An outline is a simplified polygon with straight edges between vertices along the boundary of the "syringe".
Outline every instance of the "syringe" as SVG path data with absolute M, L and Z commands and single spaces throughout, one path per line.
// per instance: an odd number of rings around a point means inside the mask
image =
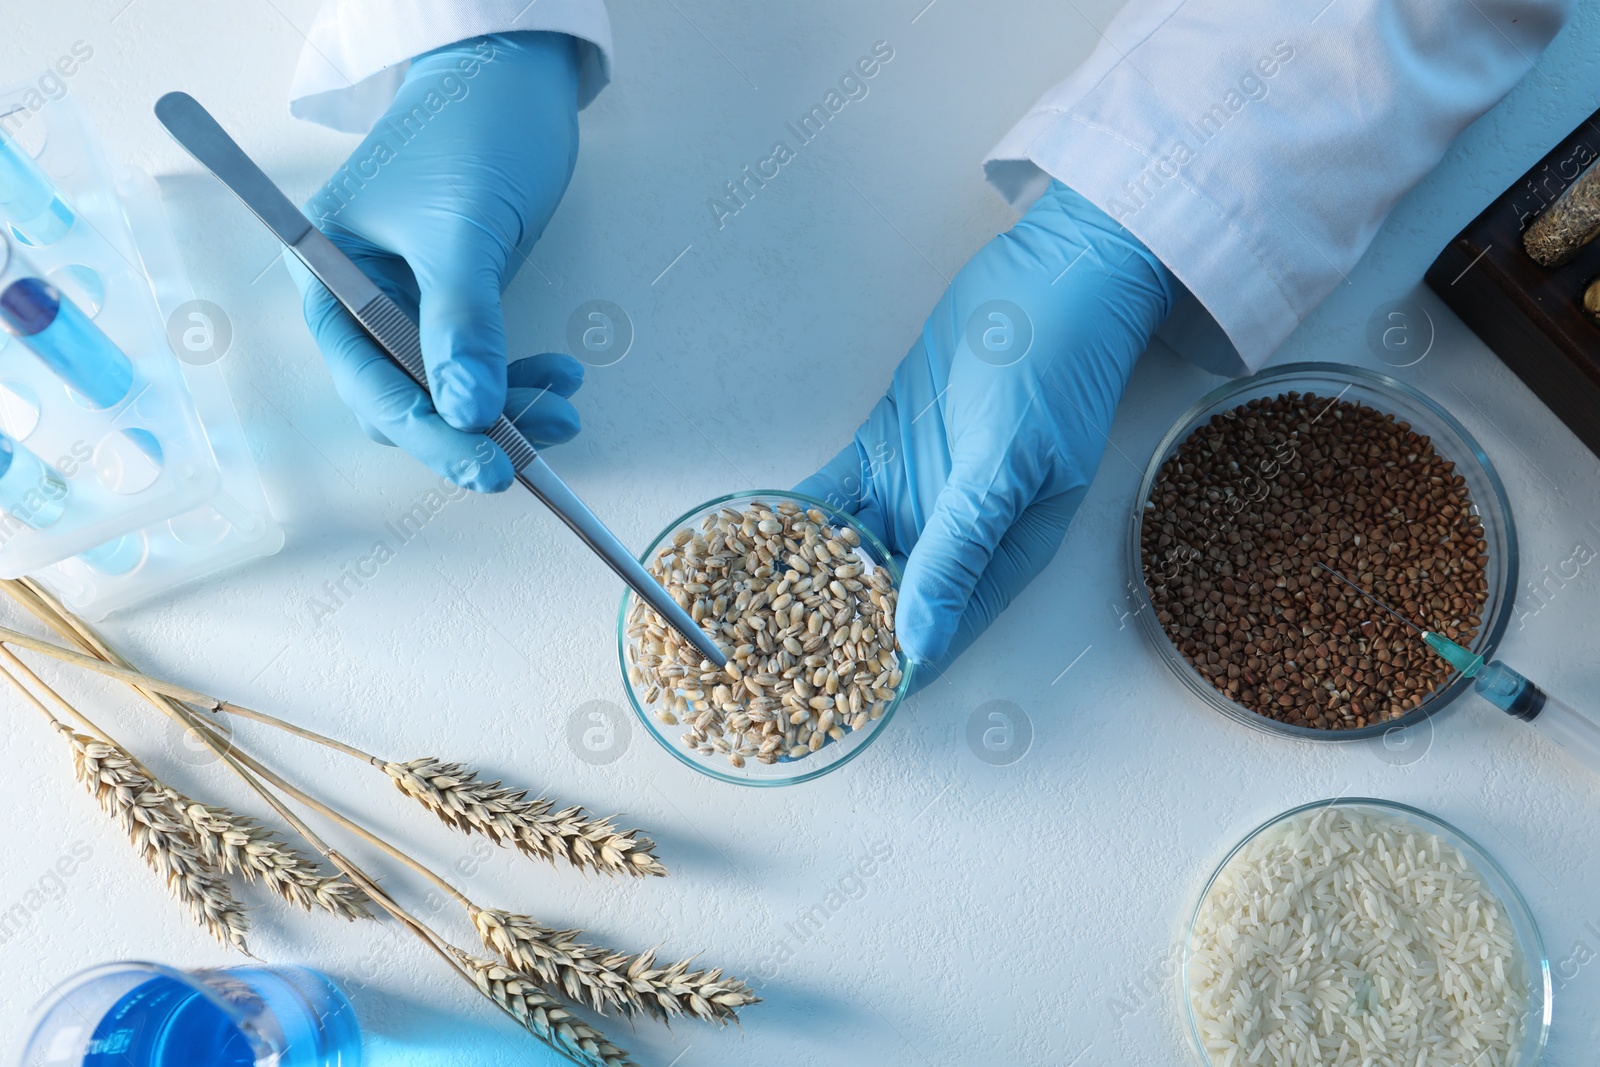
M 1516 718 L 1528 723 L 1592 772 L 1600 775 L 1600 725 L 1545 692 L 1518 672 L 1497 660 L 1486 663 L 1481 655 L 1473 653 L 1442 634 L 1419 627 L 1379 598 L 1319 560 L 1317 565 L 1420 634 L 1425 643 L 1467 678 L 1474 679 L 1474 690 L 1487 701 Z
M 1548 694 L 1518 672 L 1498 660 L 1485 663 L 1484 659 L 1437 632 L 1422 631 L 1422 639 L 1465 677 L 1474 679 L 1474 691 L 1501 710 L 1531 725 L 1591 771 L 1600 774 L 1600 725 Z

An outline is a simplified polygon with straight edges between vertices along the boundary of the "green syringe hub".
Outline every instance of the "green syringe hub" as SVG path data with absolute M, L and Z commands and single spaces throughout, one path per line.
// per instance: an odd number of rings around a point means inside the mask
M 1481 655 L 1476 655 L 1443 635 L 1432 631 L 1424 631 L 1422 635 L 1425 642 L 1438 654 L 1468 678 L 1474 677 L 1485 663 Z

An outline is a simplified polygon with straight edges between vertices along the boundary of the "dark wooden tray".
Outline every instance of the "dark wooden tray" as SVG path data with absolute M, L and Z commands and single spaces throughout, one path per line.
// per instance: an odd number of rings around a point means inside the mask
M 1588 282 L 1600 274 L 1600 240 L 1590 242 L 1573 261 L 1553 270 L 1541 267 L 1523 251 L 1522 232 L 1600 153 L 1600 111 L 1594 113 L 1480 214 L 1445 247 L 1425 274 L 1426 282 L 1591 451 L 1600 457 L 1600 329 L 1581 312 L 1581 296 Z

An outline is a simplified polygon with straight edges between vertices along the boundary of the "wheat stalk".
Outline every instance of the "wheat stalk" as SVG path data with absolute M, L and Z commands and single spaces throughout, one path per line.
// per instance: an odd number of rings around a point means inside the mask
M 278 893 L 287 902 L 309 912 L 320 909 L 349 920 L 373 917 L 366 905 L 366 894 L 343 875 L 327 875 L 315 861 L 283 842 L 277 833 L 254 819 L 224 808 L 201 803 L 173 792 L 186 821 L 199 841 L 202 855 L 224 873 L 238 872 L 248 881 L 259 880 Z
M 7 649 L 0 647 L 0 660 L 8 665 L 7 674 L 29 700 L 55 722 L 53 714 L 21 686 L 16 674 L 24 676 L 62 708 L 125 758 L 134 770 L 162 792 L 181 825 L 188 830 L 214 880 L 227 887 L 221 876 L 237 870 L 249 881 L 260 878 L 290 901 L 308 909 L 318 906 L 349 919 L 371 916 L 360 903 L 361 893 L 347 880 L 323 875 L 316 864 L 282 842 L 274 832 L 226 808 L 202 804 L 157 780 L 152 774 Z
M 579 1019 L 525 977 L 491 961 L 477 957 L 445 941 L 439 934 L 402 907 L 358 867 L 332 849 L 322 853 L 364 891 L 370 899 L 441 957 L 451 969 L 543 1043 L 589 1067 L 636 1067 L 622 1050 L 608 1041 L 601 1032 Z M 293 816 L 285 811 L 285 817 L 293 820 Z
M 346 879 L 331 878 L 257 822 L 224 809 L 200 804 L 162 785 L 1 646 L 0 658 L 15 665 L 101 740 L 59 726 L 89 758 L 147 779 L 145 788 L 123 792 L 167 804 L 164 827 L 175 838 L 188 834 L 190 863 L 201 876 L 210 863 L 212 883 L 229 892 L 214 867 L 265 877 L 291 900 L 297 887 L 341 885 L 335 892 L 349 909 L 374 904 L 407 927 L 474 987 L 542 1041 L 594 1067 L 632 1067 L 624 1053 L 564 1007 L 527 974 L 455 948 L 407 912 L 361 870 L 326 844 L 268 789 L 262 779 L 412 867 L 462 904 L 479 926 L 480 916 L 495 915 L 500 925 L 518 931 L 501 937 L 531 954 L 536 941 L 565 956 L 559 963 L 591 975 L 573 999 L 607 987 L 609 1001 L 630 1014 L 643 1010 L 666 1020 L 685 1013 L 725 1022 L 736 1018 L 735 1009 L 757 1000 L 743 983 L 714 971 L 689 971 L 689 960 L 657 969 L 652 952 L 632 957 L 575 942 L 576 932 L 557 932 L 523 916 L 485 912 L 427 868 L 351 820 L 304 793 L 231 744 L 195 708 L 224 711 L 273 725 L 343 752 L 385 770 L 399 789 L 430 807 L 448 825 L 517 846 L 534 857 L 565 860 L 581 868 L 638 875 L 665 875 L 649 840 L 574 807 L 555 813 L 549 800 L 528 801 L 526 793 L 479 780 L 469 768 L 432 759 L 393 764 L 291 724 L 140 674 L 95 632 L 30 579 L 0 581 L 0 587 L 83 654 L 0 628 L 0 642 L 25 645 L 120 678 L 167 715 L 195 730 L 220 758 Z M 54 716 L 8 671 L 0 671 L 54 722 Z M 244 915 L 234 904 L 241 938 Z
M 470 955 L 451 944 L 401 906 L 356 865 L 330 847 L 319 836 L 251 774 L 254 770 L 279 788 L 417 870 L 459 901 L 465 898 L 425 866 L 412 859 L 382 839 L 300 791 L 238 749 L 228 746 L 214 728 L 190 712 L 175 709 L 225 764 L 260 793 L 273 810 L 350 881 L 352 888 L 398 921 L 442 958 L 453 970 L 545 1044 L 591 1067 L 635 1067 L 622 1050 L 608 1041 L 600 1031 L 588 1026 L 523 977 Z
M 225 754 L 228 761 L 257 774 L 290 797 L 311 808 L 417 873 L 465 909 L 486 946 L 538 983 L 602 1012 L 612 1010 L 631 1015 L 643 1012 L 666 1021 L 687 1014 L 711 1023 L 737 1021 L 737 1009 L 759 1001 L 746 984 L 715 969 L 693 971 L 688 960 L 657 968 L 652 951 L 633 957 L 576 941 L 579 931 L 557 931 L 523 915 L 480 907 L 439 874 L 384 839 L 302 791 L 236 747 Z M 219 747 L 224 743 L 213 727 L 191 713 L 188 720 L 207 743 Z M 313 835 L 296 827 L 320 852 L 324 849 Z M 359 886 L 377 899 L 366 882 L 358 880 Z
M 70 742 L 75 773 L 105 811 L 113 815 L 129 837 L 137 853 L 166 883 L 170 890 L 211 935 L 247 954 L 248 918 L 220 873 L 201 856 L 195 836 L 168 788 L 153 777 L 130 754 L 5 648 L 0 646 L 0 674 Z M 25 683 L 24 677 L 96 737 L 79 733 L 58 718 Z
M 481 908 L 433 870 L 345 816 L 309 796 L 245 754 L 234 749 L 228 758 L 255 772 L 288 795 L 324 815 L 420 875 L 466 910 L 485 945 L 548 989 L 561 992 L 600 1011 L 615 1010 L 628 1015 L 644 1012 L 667 1021 L 685 1014 L 710 1022 L 737 1021 L 737 1009 L 758 1001 L 746 984 L 717 970 L 691 970 L 689 960 L 662 967 L 655 967 L 653 953 L 631 956 L 576 941 L 579 931 L 556 931 L 527 916 Z M 197 728 L 212 742 L 221 744 L 211 726 L 200 721 Z
M 436 872 L 357 823 L 295 787 L 267 767 L 235 748 L 226 758 L 262 776 L 268 782 L 416 872 L 465 909 L 486 946 L 541 985 L 601 1011 L 615 1010 L 628 1015 L 644 1012 L 666 1021 L 685 1014 L 710 1022 L 737 1021 L 737 1009 L 759 1001 L 746 984 L 717 970 L 692 970 L 688 960 L 662 967 L 655 966 L 653 951 L 634 957 L 576 941 L 579 931 L 557 931 L 529 917 L 499 910 L 481 908 Z M 190 719 L 209 744 L 222 744 L 213 727 L 202 720 Z
M 483 994 L 530 1032 L 592 1067 L 635 1067 L 623 1051 L 610 1043 L 604 1035 L 575 1016 L 528 977 L 497 962 L 479 957 L 452 946 L 446 949 Z
M 425 805 L 455 830 L 486 835 L 498 844 L 512 844 L 531 857 L 552 862 L 560 859 L 580 869 L 636 876 L 664 876 L 668 871 L 653 854 L 654 843 L 634 830 L 618 830 L 609 819 L 595 817 L 576 805 L 556 811 L 549 798 L 528 799 L 527 791 L 507 787 L 499 782 L 484 782 L 467 766 L 429 758 L 401 762 L 382 760 L 348 744 L 263 713 L 151 676 L 105 658 L 104 645 L 98 657 L 69 650 L 18 631 L 0 626 L 0 642 L 39 651 L 60 660 L 119 679 L 137 688 L 211 711 L 231 714 L 278 728 L 383 769 L 403 794 Z
M 180 721 L 186 721 L 225 764 L 260 793 L 278 815 L 349 880 L 353 889 L 398 921 L 439 955 L 453 970 L 547 1045 L 595 1067 L 634 1067 L 619 1048 L 609 1043 L 599 1031 L 584 1024 L 536 988 L 531 995 L 520 986 L 525 980 L 509 974 L 502 978 L 480 972 L 477 961 L 451 944 L 401 906 L 356 865 L 330 847 L 252 774 L 252 770 L 286 792 L 417 870 L 456 898 L 465 899 L 433 872 L 377 836 L 300 791 L 238 749 L 228 746 L 211 725 L 179 709 Z
M 193 917 L 217 939 L 248 954 L 246 913 L 214 866 L 205 857 L 174 793 L 143 770 L 127 751 L 109 740 L 96 740 L 57 721 L 56 726 L 72 747 L 75 773 L 105 810 L 117 820 L 146 864 L 160 876 Z
M 621 975 L 628 960 L 627 955 L 577 941 L 581 931 L 553 929 L 529 917 L 468 904 L 468 912 L 483 944 L 508 966 L 517 969 L 547 989 L 561 991 L 572 1000 L 600 1012 L 618 1011 L 631 1015 L 643 1006 Z
M 685 960 L 663 967 L 655 966 L 653 950 L 634 957 L 578 941 L 581 931 L 553 929 L 529 917 L 468 904 L 469 915 L 484 945 L 509 965 L 540 983 L 600 1012 L 617 1011 L 630 1015 L 644 1012 L 667 1022 L 685 1013 L 710 1023 L 737 1022 L 737 1009 L 760 1001 L 745 983 L 716 969 L 691 970 L 691 961 Z
M 546 860 L 562 859 L 579 868 L 641 876 L 665 876 L 666 868 L 653 856 L 654 843 L 634 830 L 618 831 L 608 819 L 595 817 L 576 806 L 557 811 L 549 799 L 528 800 L 526 791 L 505 787 L 499 782 L 484 782 L 465 765 L 426 758 L 403 763 L 385 762 L 380 766 L 401 792 L 425 806 L 453 829 L 485 835 L 498 844 L 510 843 L 529 856 Z

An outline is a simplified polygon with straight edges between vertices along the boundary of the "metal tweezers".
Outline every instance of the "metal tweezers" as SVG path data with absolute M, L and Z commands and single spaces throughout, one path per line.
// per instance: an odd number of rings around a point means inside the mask
M 170 92 L 155 104 L 155 115 L 177 142 L 232 191 L 328 289 L 374 340 L 421 388 L 428 388 L 418 328 L 407 313 L 389 297 L 297 209 L 204 108 L 187 93 Z M 715 666 L 726 667 L 726 655 L 550 467 L 507 417 L 502 414 L 485 435 L 507 453 L 517 480 L 550 509 L 646 603 Z

